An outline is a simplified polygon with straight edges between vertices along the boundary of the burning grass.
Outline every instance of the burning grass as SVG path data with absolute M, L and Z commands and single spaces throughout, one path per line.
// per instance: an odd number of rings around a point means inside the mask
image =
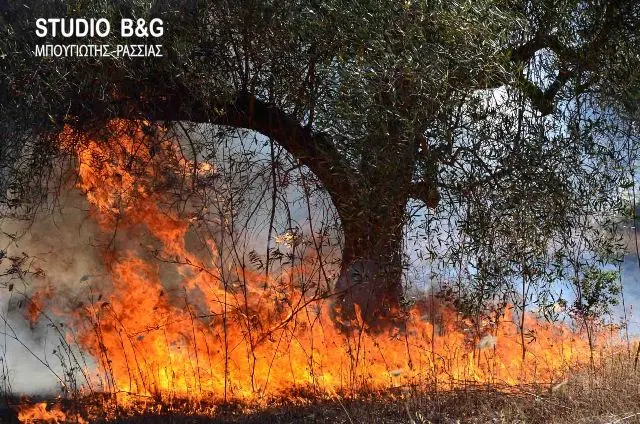
M 625 351 L 608 356 L 597 355 L 597 366 L 572 370 L 562 384 L 553 386 L 532 384 L 516 386 L 483 385 L 469 382 L 466 386 L 455 390 L 438 390 L 434 388 L 408 386 L 380 391 L 362 391 L 355 394 L 323 394 L 316 391 L 300 391 L 259 404 L 248 402 L 231 402 L 224 404 L 208 404 L 203 401 L 176 401 L 169 403 L 155 403 L 152 399 L 140 400 L 135 408 L 119 408 L 106 397 L 85 398 L 79 401 L 50 401 L 40 422 L 79 422 L 83 419 L 92 422 L 139 423 L 163 422 L 182 423 L 306 423 L 310 422 L 327 423 L 466 423 L 640 423 L 640 375 L 634 367 L 634 358 Z M 22 411 L 43 411 L 43 399 L 34 404 L 23 403 L 15 409 Z M 8 414 L 3 422 L 13 422 Z
M 624 355 L 610 353 L 617 342 L 613 329 L 589 342 L 579 330 L 563 324 L 543 323 L 531 314 L 514 321 L 510 307 L 481 317 L 465 318 L 447 303 L 430 298 L 409 309 L 404 327 L 372 332 L 361 319 L 336 324 L 329 287 L 317 258 L 311 254 L 292 256 L 290 263 L 268 274 L 250 267 L 236 257 L 230 261 L 201 209 L 173 207 L 168 193 L 178 184 L 198 185 L 198 175 L 212 172 L 211 167 L 197 166 L 184 158 L 175 142 L 162 136 L 162 128 L 114 121 L 109 124 L 106 143 L 67 128 L 60 134 L 60 146 L 76 153 L 75 188 L 83 193 L 98 234 L 111 240 L 102 253 L 105 277 L 77 276 L 91 296 L 66 306 L 56 298 L 55 283 L 32 294 L 28 317 L 33 325 L 47 317 L 63 339 L 68 371 L 58 381 L 70 399 L 61 402 L 27 404 L 20 408 L 20 420 L 27 422 L 35 417 L 55 421 L 155 421 L 161 417 L 171 422 L 194 422 L 215 419 L 225 422 L 453 422 L 457 419 L 540 422 L 582 417 L 573 410 L 579 407 L 598 414 L 632 412 L 631 404 L 638 399 L 637 379 Z M 628 385 L 629 397 L 617 396 L 614 409 L 598 408 L 586 400 L 615 387 L 614 374 Z M 583 371 L 591 360 L 594 345 L 598 345 L 597 371 Z M 79 350 L 92 356 L 95 365 L 82 364 L 74 353 Z M 224 228 L 225 217 L 222 213 L 215 225 Z M 180 182 L 175 175 L 191 175 Z

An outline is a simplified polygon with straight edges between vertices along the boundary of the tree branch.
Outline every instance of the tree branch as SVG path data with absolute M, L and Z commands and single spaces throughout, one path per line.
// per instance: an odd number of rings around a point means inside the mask
M 306 166 L 316 175 L 327 190 L 338 208 L 347 204 L 354 193 L 354 188 L 351 183 L 355 178 L 355 174 L 344 161 L 340 153 L 326 134 L 315 132 L 295 118 L 276 106 L 261 100 L 249 93 L 238 93 L 232 102 L 208 104 L 192 101 L 187 89 L 175 89 L 172 94 L 165 94 L 161 97 L 146 97 L 134 88 L 127 97 L 121 96 L 118 104 L 111 104 L 106 112 L 103 106 L 84 102 L 75 105 L 78 112 L 75 116 L 82 122 L 109 117 L 121 117 L 127 119 L 144 118 L 153 121 L 175 122 L 184 121 L 212 124 L 255 131 L 274 140 L 297 159 L 299 163 Z
M 557 76 L 547 90 L 543 90 L 523 76 L 518 75 L 517 81 L 522 84 L 522 90 L 532 103 L 544 116 L 553 112 L 556 95 L 569 80 L 577 75 L 578 70 L 591 71 L 598 66 L 597 61 L 593 58 L 597 58 L 605 47 L 610 33 L 614 32 L 616 26 L 622 26 L 624 21 L 622 18 L 634 2 L 625 2 L 605 4 L 602 16 L 602 20 L 591 41 L 576 49 L 568 47 L 552 34 L 538 33 L 529 41 L 519 46 L 508 48 L 506 52 L 511 62 L 516 65 L 527 64 L 538 51 L 548 48 L 556 54 L 561 68 Z
M 428 208 L 434 209 L 438 206 L 440 199 L 440 195 L 437 186 L 435 182 L 425 181 L 413 182 L 410 188 L 409 195 L 412 199 L 420 200 L 425 203 Z

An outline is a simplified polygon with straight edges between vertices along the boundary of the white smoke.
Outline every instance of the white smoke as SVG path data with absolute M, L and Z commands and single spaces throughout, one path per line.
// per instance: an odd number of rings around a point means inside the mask
M 60 388 L 59 377 L 64 379 L 64 372 L 56 353 L 60 354 L 60 338 L 65 329 L 60 327 L 60 332 L 55 329 L 62 321 L 56 318 L 55 311 L 68 309 L 87 296 L 88 282 L 104 275 L 104 267 L 94 247 L 104 241 L 96 239 L 96 224 L 87 218 L 88 205 L 77 191 L 68 191 L 59 197 L 54 208 L 37 213 L 32 221 L 5 219 L 0 222 L 0 248 L 6 251 L 8 257 L 23 257 L 22 269 L 29 271 L 20 278 L 15 275 L 2 281 L 5 287 L 0 289 L 0 347 L 0 353 L 8 371 L 10 387 L 15 393 L 26 393 L 49 392 Z M 29 300 L 36 292 L 49 289 L 52 296 L 45 302 L 46 314 L 40 316 L 37 322 L 31 323 L 28 317 Z M 80 354 L 76 351 L 76 356 L 81 364 L 72 364 L 92 367 L 90 363 L 82 361 Z M 6 258 L 2 266 L 9 262 Z

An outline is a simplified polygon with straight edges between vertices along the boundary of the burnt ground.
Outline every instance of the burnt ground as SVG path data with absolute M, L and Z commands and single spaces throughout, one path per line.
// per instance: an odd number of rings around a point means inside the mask
M 409 395 L 401 398 L 387 394 L 371 395 L 364 398 L 323 400 L 304 405 L 288 405 L 284 404 L 249 413 L 229 408 L 222 408 L 215 418 L 145 415 L 127 418 L 119 421 L 121 423 L 150 423 L 154 422 L 177 423 L 244 423 L 248 424 L 267 423 L 285 424 L 320 423 L 435 423 L 448 423 L 467 422 L 471 423 L 500 422 L 500 410 L 509 410 L 512 414 L 516 403 L 518 411 L 516 415 L 529 417 L 530 422 L 549 422 L 549 410 L 540 409 L 533 400 L 488 390 L 474 390 L 436 394 Z
M 570 391 L 551 392 L 550 390 L 534 392 L 524 389 L 507 393 L 488 388 L 469 389 L 436 393 L 386 393 L 370 394 L 354 398 L 314 399 L 299 399 L 295 401 L 280 401 L 276 404 L 258 409 L 236 404 L 219 405 L 214 416 L 168 412 L 144 413 L 126 416 L 111 420 L 90 420 L 95 422 L 123 424 L 170 423 L 180 424 L 221 423 L 273 423 L 277 424 L 310 423 L 413 423 L 417 424 L 498 423 L 610 423 L 622 424 L 640 423 L 640 398 L 636 397 L 635 412 L 632 404 L 626 407 L 599 399 L 576 399 Z M 2 423 L 18 422 L 14 409 L 5 406 L 0 410 Z

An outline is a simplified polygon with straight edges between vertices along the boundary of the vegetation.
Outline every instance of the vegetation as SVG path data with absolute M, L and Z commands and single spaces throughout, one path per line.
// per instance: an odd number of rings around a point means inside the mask
M 2 205 L 10 210 L 39 202 L 42 185 L 61 154 L 46 135 L 66 124 L 86 128 L 99 126 L 112 117 L 141 118 L 168 123 L 204 123 L 258 132 L 281 147 L 318 180 L 338 212 L 343 237 L 342 270 L 335 287 L 342 293 L 341 312 L 348 317 L 357 303 L 368 321 L 397 309 L 402 300 L 403 230 L 411 220 L 407 203 L 430 209 L 423 224 L 429 248 L 423 254 L 437 271 L 455 268 L 474 277 L 452 291 L 474 312 L 518 290 L 521 280 L 542 289 L 534 301 L 546 307 L 555 303 L 545 288 L 551 280 L 578 278 L 589 261 L 615 262 L 618 255 L 611 219 L 623 210 L 619 187 L 630 183 L 637 146 L 638 43 L 640 12 L 636 1 L 493 1 L 421 2 L 328 0 L 323 2 L 269 1 L 117 2 L 44 2 L 29 6 L 13 1 L 2 9 L 0 108 L 2 112 L 0 163 Z M 34 18 L 46 15 L 72 17 L 101 16 L 118 23 L 120 17 L 161 17 L 166 24 L 163 58 L 40 58 L 33 55 L 34 46 L 44 41 L 35 37 Z M 223 130 L 197 143 L 210 146 L 220 144 L 229 134 Z M 118 44 L 118 34 L 106 39 L 91 41 Z M 45 42 L 62 43 L 60 37 Z
M 412 423 L 419 424 L 532 423 L 583 424 L 637 422 L 640 413 L 637 409 L 640 383 L 633 361 L 624 352 L 600 359 L 596 373 L 588 369 L 574 371 L 570 378 L 552 387 L 525 386 L 505 392 L 494 386 L 490 387 L 470 384 L 466 388 L 454 391 L 422 391 L 404 387 L 390 390 L 383 393 L 363 393 L 356 397 L 344 397 L 339 394 L 329 397 L 319 397 L 313 394 L 297 393 L 296 400 L 273 400 L 271 407 L 267 408 L 243 404 L 229 404 L 217 407 L 215 417 L 211 417 L 208 404 L 201 404 L 187 408 L 183 405 L 168 404 L 151 411 L 135 412 L 124 410 L 107 422 L 128 423 L 150 423 L 154 422 L 189 423 L 319 423 Z M 99 418 L 105 411 L 93 406 L 93 410 Z M 74 411 L 73 404 L 66 404 L 66 411 Z M 12 422 L 10 413 L 2 417 L 7 422 Z M 51 411 L 57 410 L 51 403 L 47 408 Z
M 0 3 L 0 224 L 25 219 L 70 245 L 68 230 L 40 211 L 53 204 L 78 228 L 90 228 L 103 256 L 89 257 L 99 272 L 75 275 L 67 262 L 42 269 L 28 250 L 17 253 L 18 233 L 0 232 L 10 249 L 0 245 L 0 282 L 12 298 L 7 309 L 25 307 L 32 328 L 45 325 L 55 337 L 53 354 L 60 367 L 30 351 L 60 381 L 68 419 L 81 415 L 142 423 L 166 414 L 169 420 L 273 421 L 400 422 L 620 422 L 637 420 L 639 346 L 630 341 L 618 351 L 600 349 L 602 321 L 622 295 L 619 265 L 625 248 L 620 226 L 635 220 L 636 167 L 640 142 L 640 3 L 632 0 L 460 0 L 454 1 L 332 0 L 56 1 Z M 36 57 L 36 44 L 125 43 L 162 43 L 164 57 Z M 86 39 L 35 36 L 36 17 L 106 17 L 114 27 L 109 37 Z M 550 321 L 569 316 L 587 333 L 567 361 L 555 327 L 545 327 L 525 312 L 534 310 Z M 121 39 L 117 22 L 122 18 L 162 18 L 166 31 L 160 39 Z M 74 290 L 25 289 L 18 282 L 45 281 L 49 272 L 60 272 L 62 284 L 73 278 Z M 410 261 L 420 261 L 426 270 L 418 282 L 438 293 L 412 300 Z M 274 410 L 263 410 L 271 387 L 290 391 Z M 253 248 L 254 224 L 267 229 L 266 255 Z M 29 349 L 3 314 L 4 336 Z M 8 364 L 1 356 L 2 393 L 11 392 Z M 571 363 L 585 364 L 558 382 L 556 372 Z M 519 379 L 511 372 L 518 364 L 527 386 L 500 385 Z M 66 296 L 69 303 L 47 311 L 48 300 Z M 230 405 L 238 393 L 258 402 Z M 393 385 L 410 373 L 419 384 Z M 296 209 L 305 209 L 304 225 L 294 219 Z M 226 406 L 205 402 L 214 393 Z M 87 375 L 94 359 L 99 377 Z M 387 388 L 369 394 L 366 386 Z M 337 386 L 349 392 L 328 395 Z

